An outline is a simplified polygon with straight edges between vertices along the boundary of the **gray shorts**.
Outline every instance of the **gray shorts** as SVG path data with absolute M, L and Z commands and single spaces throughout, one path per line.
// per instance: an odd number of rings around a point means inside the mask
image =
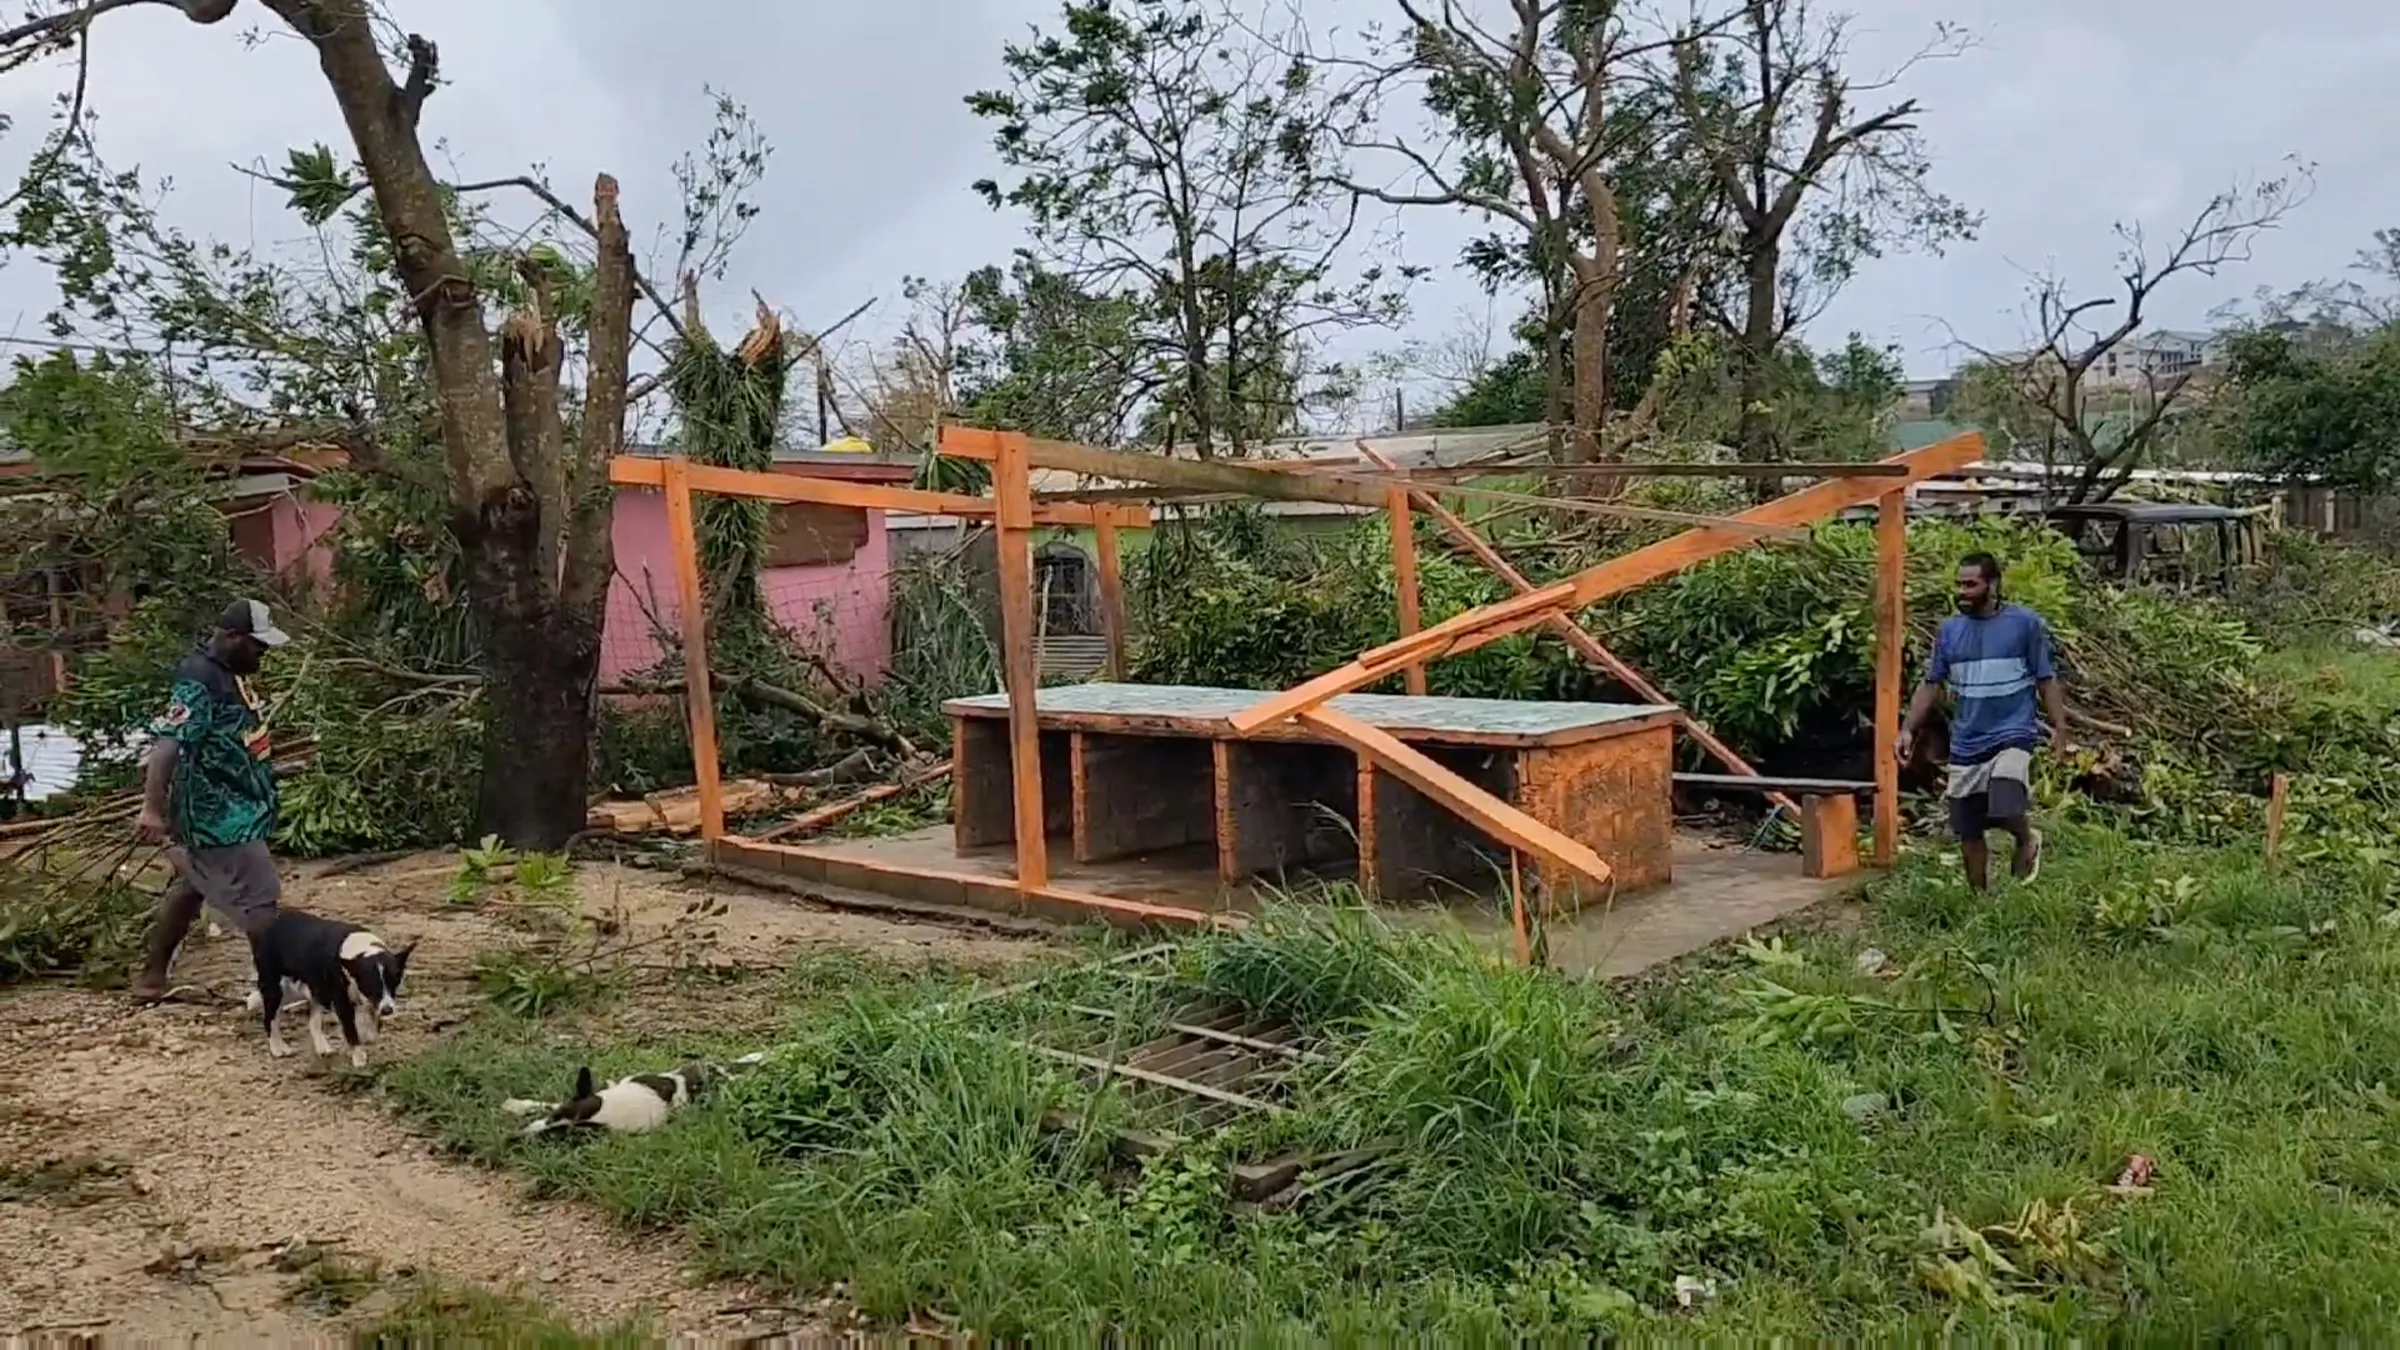
M 1994 824 L 2021 821 L 2029 814 L 2031 753 L 2021 748 L 2007 748 L 1972 766 L 1954 764 L 1949 768 L 1947 793 L 1954 836 L 1965 842 L 1979 842 Z
M 280 877 L 267 843 L 263 840 L 225 848 L 169 849 L 169 857 L 182 879 L 200 894 L 206 906 L 249 937 L 257 937 L 277 916 L 280 894 Z

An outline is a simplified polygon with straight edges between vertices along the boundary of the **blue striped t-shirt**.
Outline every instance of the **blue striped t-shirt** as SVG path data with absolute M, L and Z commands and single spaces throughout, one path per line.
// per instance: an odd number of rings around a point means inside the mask
M 1950 763 L 1975 764 L 2006 748 L 2037 748 L 2041 740 L 2036 689 L 2039 682 L 2054 678 L 2050 638 L 2042 618 L 2023 607 L 2003 604 L 1990 616 L 1955 615 L 1939 628 L 1926 674 L 1927 683 L 1946 683 L 1957 701 L 1950 730 Z

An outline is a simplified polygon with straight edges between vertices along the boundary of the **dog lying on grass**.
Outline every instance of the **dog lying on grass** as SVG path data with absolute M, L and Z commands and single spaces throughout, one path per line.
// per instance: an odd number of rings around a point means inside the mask
M 570 1099 L 558 1103 L 512 1098 L 501 1103 L 502 1112 L 515 1116 L 537 1116 L 522 1131 L 528 1137 L 579 1127 L 617 1133 L 645 1133 L 663 1126 L 674 1112 L 696 1099 L 723 1078 L 766 1062 L 764 1052 L 745 1055 L 721 1067 L 691 1061 L 669 1072 L 633 1074 L 596 1089 L 590 1067 L 579 1068 Z

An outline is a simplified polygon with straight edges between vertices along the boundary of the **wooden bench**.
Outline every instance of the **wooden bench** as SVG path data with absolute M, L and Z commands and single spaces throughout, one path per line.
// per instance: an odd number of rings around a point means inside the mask
M 1251 690 L 1096 683 L 1042 688 L 1037 697 L 1046 829 L 1071 839 L 1074 860 L 1085 863 L 1206 847 L 1223 883 L 1355 860 L 1363 887 L 1388 898 L 1486 886 L 1506 872 L 1507 855 L 1473 827 L 1406 784 L 1296 723 L 1273 726 L 1248 739 L 1233 734 L 1227 716 L 1263 697 Z M 1482 788 L 1592 849 L 1608 862 L 1621 890 L 1663 883 L 1671 879 L 1673 706 L 1347 695 L 1332 706 L 1416 747 Z M 963 851 L 1013 842 L 1015 830 L 1005 695 L 990 695 L 945 703 L 954 732 L 952 789 L 957 847 Z
M 1678 773 L 1672 777 L 1675 785 L 1721 791 L 1781 792 L 1801 795 L 1800 825 L 1804 876 L 1830 879 L 1859 870 L 1857 799 L 1874 795 L 1875 784 L 1867 781 L 1789 777 Z

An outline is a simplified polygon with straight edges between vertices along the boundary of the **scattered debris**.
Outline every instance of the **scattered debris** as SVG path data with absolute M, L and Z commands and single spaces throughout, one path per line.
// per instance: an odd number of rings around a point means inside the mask
M 2107 1188 L 2110 1193 L 2127 1198 L 2145 1197 L 2154 1193 L 2155 1161 L 2147 1155 L 2136 1153 L 2130 1155 L 2121 1168 L 2114 1183 Z
M 1673 1282 L 1673 1295 L 1679 1307 L 1689 1311 L 1716 1298 L 1716 1288 L 1713 1281 L 1686 1275 L 1678 1275 Z
M 1856 959 L 1856 965 L 1860 973 L 1871 977 L 1890 978 L 1898 973 L 1892 969 L 1888 956 L 1879 948 L 1869 947 L 1859 953 Z
M 1888 1096 L 1879 1092 L 1865 1092 L 1845 1098 L 1841 1104 L 1842 1113 L 1856 1124 L 1865 1125 L 1873 1123 L 1887 1112 L 1890 1104 Z
M 944 762 L 896 782 L 879 785 L 841 801 L 817 808 L 757 836 L 758 841 L 766 842 L 809 833 L 829 826 L 870 805 L 897 797 L 921 787 L 946 779 L 951 772 L 951 764 Z

